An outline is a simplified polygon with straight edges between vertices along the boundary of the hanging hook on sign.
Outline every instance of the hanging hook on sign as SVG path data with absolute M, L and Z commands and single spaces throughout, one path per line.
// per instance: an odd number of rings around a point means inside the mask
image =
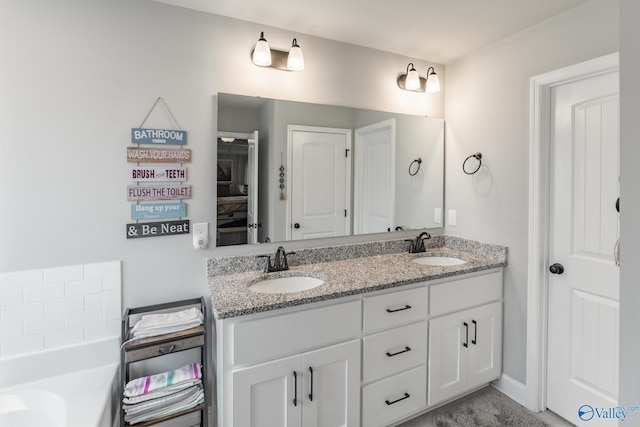
M 481 158 L 482 160 L 482 154 L 479 152 L 476 153 L 471 155 L 467 157 L 463 163 L 462 168 L 465 174 L 470 175 L 475 174 L 480 168 L 482 163 Z M 471 171 L 467 170 L 466 166 L 468 161 L 474 157 L 477 161 L 477 167 Z
M 413 160 L 410 165 L 409 168 L 409 174 L 410 176 L 414 176 L 419 172 L 421 165 L 422 159 L 420 158 L 416 158 L 418 159 Z M 415 172 L 412 172 L 412 168 L 414 168 L 414 164 L 417 164 L 417 167 L 415 167 Z

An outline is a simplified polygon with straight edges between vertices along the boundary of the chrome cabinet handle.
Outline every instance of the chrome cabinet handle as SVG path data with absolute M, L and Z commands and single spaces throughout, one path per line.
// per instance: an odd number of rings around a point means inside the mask
M 619 267 L 620 265 L 620 239 L 618 239 L 615 244 L 614 249 L 614 257 L 615 265 Z

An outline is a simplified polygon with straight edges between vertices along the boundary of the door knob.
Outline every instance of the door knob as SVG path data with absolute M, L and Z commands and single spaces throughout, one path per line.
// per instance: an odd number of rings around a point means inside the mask
M 300 224 L 299 223 L 295 223 L 294 226 L 295 229 L 299 229 L 300 228 Z
M 557 263 L 555 263 L 549 267 L 549 271 L 553 274 L 561 274 L 564 272 L 564 268 L 561 264 Z

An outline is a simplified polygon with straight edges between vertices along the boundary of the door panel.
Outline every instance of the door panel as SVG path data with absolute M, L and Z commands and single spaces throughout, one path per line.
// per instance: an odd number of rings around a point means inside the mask
M 502 302 L 497 302 L 491 304 L 479 307 L 475 309 L 469 310 L 470 328 L 468 367 L 468 382 L 467 386 L 471 388 L 488 382 L 499 377 L 502 369 L 501 363 L 502 359 Z
M 564 266 L 563 274 L 549 274 L 547 407 L 577 425 L 593 415 L 598 425 L 616 425 L 616 421 L 597 417 L 590 408 L 609 408 L 617 405 L 618 363 L 618 322 L 619 270 L 615 265 L 613 256 L 615 243 L 618 238 L 619 223 L 615 203 L 619 193 L 619 168 L 618 73 L 614 72 L 557 86 L 551 89 L 552 120 L 551 125 L 551 187 L 549 257 L 550 264 L 559 263 Z
M 351 147 L 351 131 L 347 130 L 299 127 L 290 126 L 290 150 L 292 154 L 290 170 L 291 190 L 290 204 L 291 212 L 291 240 L 349 235 L 350 231 L 348 205 L 350 180 L 350 168 L 346 154 Z

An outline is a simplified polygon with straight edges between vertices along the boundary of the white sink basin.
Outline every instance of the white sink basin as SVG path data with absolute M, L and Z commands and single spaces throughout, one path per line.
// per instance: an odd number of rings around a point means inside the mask
M 466 261 L 458 258 L 442 256 L 424 256 L 426 257 L 416 258 L 412 261 L 423 265 L 434 266 L 448 266 L 461 265 L 466 263 Z
M 288 276 L 290 277 L 285 277 L 263 280 L 249 286 L 249 289 L 254 292 L 270 294 L 279 293 L 292 293 L 312 289 L 323 284 L 324 280 L 313 277 L 303 276 Z

